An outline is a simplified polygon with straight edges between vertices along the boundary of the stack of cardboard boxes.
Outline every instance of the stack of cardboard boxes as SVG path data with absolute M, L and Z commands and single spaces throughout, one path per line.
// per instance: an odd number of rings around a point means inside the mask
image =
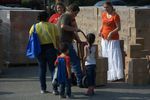
M 107 83 L 107 78 L 108 64 L 108 59 L 104 57 L 99 57 L 98 59 L 97 57 L 96 64 L 96 86 L 106 85 Z
M 130 11 L 129 27 L 131 36 L 130 39 L 130 44 L 128 46 L 126 62 L 125 74 L 126 76 L 126 82 L 130 84 L 136 85 L 140 85 L 149 84 L 149 80 L 150 76 L 149 75 L 148 62 L 146 56 L 149 55 L 150 46 L 148 45 L 149 41 L 148 41 L 150 37 L 148 34 L 150 33 L 150 22 L 149 24 L 150 19 L 147 17 L 150 16 L 150 12 L 149 11 L 150 9 L 135 8 L 131 8 Z
M 33 10 L 1 10 L 0 13 L 0 17 L 3 21 L 3 23 L 1 23 L 1 34 L 3 34 L 4 42 L 4 50 L 5 56 L 4 58 L 5 64 L 10 65 L 8 64 L 13 64 L 17 65 L 21 64 L 25 64 L 38 63 L 34 60 L 31 60 L 29 59 L 25 56 L 26 48 L 28 40 L 29 34 L 29 30 L 32 24 L 35 24 L 37 22 L 37 18 L 39 11 Z
M 127 83 L 135 85 L 144 85 L 149 83 L 149 74 L 148 76 L 149 72 L 147 66 L 147 59 L 145 58 L 132 58 L 130 59 L 128 65 L 129 63 L 128 67 L 129 65 L 128 72 L 128 76 L 126 82 L 127 80 Z

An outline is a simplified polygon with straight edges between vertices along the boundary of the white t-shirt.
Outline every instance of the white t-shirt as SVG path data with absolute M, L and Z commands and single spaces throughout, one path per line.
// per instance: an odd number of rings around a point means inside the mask
M 96 46 L 92 46 L 89 50 L 89 48 L 87 48 L 87 57 L 85 63 L 85 65 L 89 65 L 96 64 L 95 54 L 96 50 Z M 91 54 L 90 52 L 91 50 Z

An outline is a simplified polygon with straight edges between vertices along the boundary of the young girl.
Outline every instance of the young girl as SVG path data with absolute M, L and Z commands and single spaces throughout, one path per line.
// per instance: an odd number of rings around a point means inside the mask
M 60 87 L 60 92 L 59 90 L 60 98 L 66 98 L 66 95 L 68 99 L 69 98 L 71 97 L 71 72 L 70 61 L 70 57 L 68 55 L 69 51 L 68 49 L 68 45 L 64 43 L 62 43 L 60 49 L 61 53 L 57 58 L 55 62 L 55 64 L 58 68 L 57 75 L 57 81 Z
M 86 95 L 93 95 L 94 94 L 95 80 L 95 75 L 96 77 L 95 71 L 96 65 L 96 61 L 97 53 L 96 55 L 97 50 L 95 45 L 93 45 L 93 44 L 95 40 L 95 35 L 93 33 L 89 33 L 87 36 L 87 38 L 88 46 L 87 44 L 84 48 L 85 53 L 84 57 L 85 63 L 86 72 L 88 83 L 88 89 L 86 93 Z

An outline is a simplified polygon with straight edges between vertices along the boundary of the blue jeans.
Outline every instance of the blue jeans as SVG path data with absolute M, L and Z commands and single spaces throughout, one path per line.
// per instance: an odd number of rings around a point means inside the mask
M 71 79 L 67 79 L 67 81 L 68 82 L 59 84 L 60 88 L 60 92 L 59 90 L 61 96 L 65 95 L 65 91 L 67 96 L 71 96 Z
M 96 72 L 95 71 L 96 65 L 86 65 L 86 71 L 88 83 L 88 87 L 91 86 L 95 86 L 95 82 Z
M 72 44 L 73 43 L 68 43 L 69 49 L 69 54 L 71 61 L 72 70 L 75 74 L 77 79 L 77 85 L 81 85 L 82 81 L 82 77 L 83 77 L 81 69 L 80 60 L 80 59 L 77 55 L 75 50 Z
M 54 70 L 55 68 L 54 63 L 56 59 L 57 55 L 56 49 L 54 48 L 53 44 L 47 44 L 45 45 L 41 45 L 42 52 L 41 50 L 41 52 L 37 58 L 38 58 L 39 68 L 39 76 L 41 88 L 41 90 L 46 90 L 46 78 L 47 64 L 49 69 L 49 70 L 51 74 L 52 79 L 53 78 Z

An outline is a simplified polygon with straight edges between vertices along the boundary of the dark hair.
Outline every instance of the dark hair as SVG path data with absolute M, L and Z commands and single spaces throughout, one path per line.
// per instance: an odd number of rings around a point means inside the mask
M 63 7 L 65 13 L 66 9 L 65 5 L 62 3 L 62 2 L 58 2 L 57 4 L 56 2 L 55 9 L 56 11 L 56 8 L 58 5 Z
M 89 44 L 89 48 L 91 54 L 91 50 L 90 50 L 92 45 L 95 41 L 95 34 L 91 33 L 90 32 L 87 36 L 87 41 Z
M 41 21 L 47 22 L 47 20 L 49 16 L 49 14 L 45 11 L 41 12 L 40 12 L 38 16 L 38 20 Z
M 65 53 L 69 48 L 67 43 L 61 43 L 60 48 L 61 53 Z
M 68 11 L 74 11 L 72 12 L 78 11 L 79 13 L 80 9 L 79 6 L 77 4 L 73 3 L 74 4 L 70 4 L 68 7 Z
M 106 1 L 103 5 L 105 4 L 111 7 L 113 11 L 114 9 L 112 3 L 108 1 Z

